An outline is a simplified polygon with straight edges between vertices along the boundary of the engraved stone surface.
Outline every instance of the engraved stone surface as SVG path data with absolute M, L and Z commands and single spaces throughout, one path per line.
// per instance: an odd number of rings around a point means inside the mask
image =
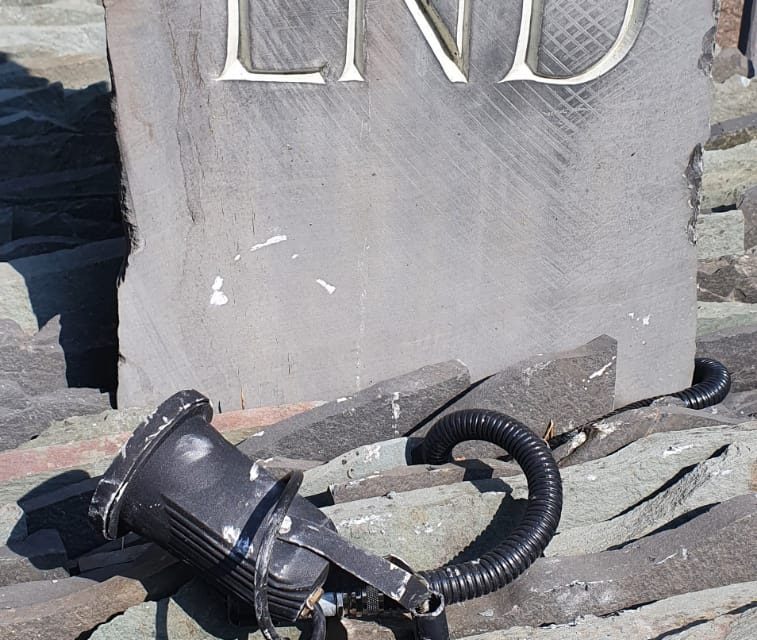
M 707 75 L 711 63 L 714 19 L 712 1 L 648 3 L 644 0 L 459 2 L 378 1 L 268 3 L 227 1 L 165 2 L 109 0 L 106 15 L 129 221 L 133 227 L 133 247 L 120 293 L 120 404 L 155 403 L 179 388 L 198 387 L 225 409 L 342 396 L 431 362 L 460 358 L 478 380 L 528 356 L 573 348 L 605 333 L 618 339 L 617 404 L 687 386 L 693 366 L 695 318 L 693 215 L 689 202 L 698 180 L 688 163 L 708 134 Z

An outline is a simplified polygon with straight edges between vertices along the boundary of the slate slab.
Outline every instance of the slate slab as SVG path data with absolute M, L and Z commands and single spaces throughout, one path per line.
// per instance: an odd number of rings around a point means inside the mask
M 748 251 L 757 247 L 757 184 L 746 191 L 739 204 L 744 215 L 745 221 L 745 250 Z
M 726 149 L 705 151 L 704 164 L 702 207 L 710 209 L 723 206 L 734 205 L 742 198 L 745 191 L 757 182 L 757 140 L 752 140 L 743 144 Z
M 450 361 L 424 367 L 399 377 L 381 382 L 348 397 L 341 398 L 279 423 L 273 428 L 257 434 L 239 445 L 240 450 L 252 458 L 257 459 L 278 456 L 326 461 L 362 445 L 370 444 L 407 434 L 467 388 L 470 383 L 468 369 L 460 361 Z
M 694 410 L 678 406 L 655 406 L 625 411 L 600 421 L 584 429 L 567 444 L 568 453 L 560 462 L 560 466 L 564 467 L 602 458 L 615 452 L 631 443 L 654 433 L 682 431 L 689 429 L 726 424 L 739 424 L 742 420 L 716 408 Z
M 733 76 L 721 84 L 716 83 L 712 85 L 713 100 L 712 123 L 723 122 L 755 113 L 755 105 L 757 101 L 757 82 L 742 76 Z
M 38 640 L 73 640 L 131 607 L 137 605 L 148 598 L 162 598 L 176 590 L 189 579 L 188 571 L 170 556 L 159 549 L 154 549 L 121 575 L 82 588 L 78 585 L 68 593 L 47 600 L 30 602 L 27 606 L 6 610 L 0 609 L 0 636 L 4 638 L 34 638 Z
M 687 593 L 693 588 L 706 589 L 752 580 L 757 560 L 757 547 L 749 542 L 757 532 L 757 497 L 746 495 L 725 502 L 675 529 L 647 537 L 620 550 L 579 556 L 539 559 L 525 575 L 506 588 L 466 605 L 454 605 L 448 609 L 448 619 L 454 634 L 461 635 L 508 628 L 517 625 L 542 625 L 567 623 L 582 615 L 604 615 L 660 599 Z
M 556 434 L 563 433 L 608 414 L 613 408 L 617 366 L 616 341 L 608 336 L 601 336 L 574 350 L 535 357 L 518 363 L 501 371 L 473 388 L 448 408 L 445 413 L 465 409 L 489 409 L 504 413 L 522 422 L 542 436 L 552 421 Z M 490 457 L 500 456 L 492 450 L 486 449 Z M 487 455 L 478 448 L 479 456 Z M 638 324 L 643 327 L 643 321 L 640 317 Z M 422 432 L 428 430 L 429 424 Z
M 52 421 L 59 420 L 69 415 L 82 415 L 99 413 L 110 406 L 109 396 L 94 389 L 78 388 L 61 389 L 48 393 L 35 395 L 25 399 L 25 407 L 17 409 L 0 409 L 0 451 L 14 448 L 40 434 Z
M 22 541 L 11 542 L 9 546 L 0 547 L 0 587 L 18 583 L 38 580 L 67 578 L 69 574 L 66 568 L 68 561 L 65 549 L 57 532 L 51 529 L 44 529 L 31 534 Z
M 748 303 L 732 302 L 698 302 L 698 313 L 697 332 L 698 336 L 705 335 L 721 329 L 748 325 L 757 324 L 757 305 Z
M 5 262 L 36 255 L 74 248 L 82 244 L 82 241 L 77 239 L 63 236 L 59 237 L 53 236 L 38 236 L 29 238 L 21 238 L 7 243 L 0 248 L 0 261 Z
M 412 4 L 367 1 L 365 81 L 338 82 L 347 51 L 348 7 L 325 0 L 280 5 L 268 12 L 256 0 L 243 24 L 242 52 L 250 35 L 255 64 L 268 69 L 322 69 L 324 84 L 243 81 L 244 69 L 231 50 L 227 78 L 220 80 L 227 58 L 229 3 L 209 1 L 167 4 L 160 20 L 151 20 L 153 0 L 107 3 L 106 18 L 122 157 L 130 194 L 127 215 L 137 241 L 120 294 L 120 403 L 157 402 L 179 387 L 201 388 L 226 408 L 279 403 L 338 396 L 429 363 L 459 357 L 478 380 L 538 352 L 560 352 L 606 332 L 619 342 L 618 404 L 686 386 L 692 367 L 695 301 L 690 282 L 695 256 L 692 239 L 680 231 L 690 225 L 698 180 L 682 180 L 709 132 L 707 89 L 714 21 L 712 1 L 651 3 L 634 45 L 616 67 L 594 81 L 552 84 L 505 78 L 517 47 L 522 2 L 469 3 L 472 47 L 468 82 L 451 82 L 415 22 Z M 625 1 L 605 2 L 590 12 L 577 0 L 545 10 L 542 71 L 568 77 L 605 57 L 623 23 Z M 442 20 L 454 30 L 456 3 L 443 3 Z M 630 315 L 652 318 L 648 326 L 629 321 Z
M 699 262 L 697 281 L 698 298 L 703 301 L 720 302 L 730 301 L 752 303 L 757 302 L 757 255 L 724 256 L 716 259 L 703 260 Z
M 697 221 L 697 249 L 698 259 L 717 258 L 728 255 L 742 255 L 744 251 L 744 213 L 738 210 L 700 215 Z
M 751 630 L 755 628 L 753 597 L 757 583 L 745 582 L 726 586 L 696 591 L 683 595 L 666 598 L 644 606 L 603 617 L 583 615 L 567 624 L 542 627 L 520 626 L 465 637 L 471 640 L 606 640 L 624 638 L 660 638 L 682 640 L 746 640 L 754 635 Z M 356 619 L 343 621 L 348 640 L 371 638 L 375 640 L 414 640 L 412 626 L 406 621 L 382 617 L 380 626 L 374 621 Z M 746 630 L 747 635 L 734 635 Z
M 740 327 L 722 329 L 699 337 L 697 341 L 697 352 L 699 356 L 719 359 L 728 368 L 732 376 L 732 390 L 736 392 L 757 389 L 757 323 Z

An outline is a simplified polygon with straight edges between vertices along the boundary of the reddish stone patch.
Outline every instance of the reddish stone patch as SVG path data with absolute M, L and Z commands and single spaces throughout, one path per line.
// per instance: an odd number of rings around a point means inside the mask
M 738 47 L 744 4 L 744 0 L 721 0 L 721 9 L 719 19 L 716 39 L 718 44 L 721 48 L 734 48 Z
M 72 468 L 93 463 L 115 456 L 131 435 L 131 431 L 92 439 L 35 448 L 9 450 L 0 453 L 0 482 L 47 472 Z M 319 402 L 308 402 L 296 404 L 251 409 L 220 414 L 213 418 L 213 426 L 232 441 L 242 439 L 235 436 L 252 434 L 277 423 L 287 418 L 318 406 Z

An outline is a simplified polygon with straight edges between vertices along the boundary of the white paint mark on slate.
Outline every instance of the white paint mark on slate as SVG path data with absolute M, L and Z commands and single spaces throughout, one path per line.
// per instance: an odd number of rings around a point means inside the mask
M 270 238 L 264 242 L 254 245 L 249 251 L 253 252 L 263 248 L 283 242 L 287 240 L 287 235 L 277 235 Z
M 399 401 L 400 396 L 399 392 L 394 392 L 392 396 L 391 404 L 392 408 L 392 412 L 393 418 L 395 422 L 399 420 L 400 415 L 401 411 Z
M 252 465 L 250 469 L 249 476 L 250 481 L 254 481 L 258 478 L 259 474 L 259 472 L 258 461 L 255 461 L 253 465 Z
M 316 279 L 316 282 L 327 291 L 328 294 L 331 295 L 335 292 L 336 288 L 336 287 L 330 284 L 322 279 Z
M 671 446 L 663 452 L 662 457 L 666 458 L 670 456 L 676 455 L 686 450 L 694 447 L 693 443 L 688 445 L 675 445 Z
M 380 459 L 381 455 L 381 444 L 376 444 L 367 448 L 365 454 L 365 461 L 368 462 Z
M 652 315 L 647 315 L 642 318 L 642 321 L 644 326 L 648 326 L 650 324 L 651 316 Z
M 292 261 L 293 260 L 296 260 L 299 256 L 299 254 L 295 253 L 291 256 Z
M 233 257 L 234 261 L 239 261 L 241 258 L 241 254 L 238 254 Z
M 228 303 L 228 298 L 222 290 L 224 279 L 220 276 L 216 276 L 212 288 L 212 294 L 210 298 L 210 304 L 214 306 L 222 306 Z
M 600 369 L 596 371 L 589 376 L 589 381 L 594 379 L 602 376 L 612 365 L 614 363 L 615 357 L 610 361 L 610 362 Z

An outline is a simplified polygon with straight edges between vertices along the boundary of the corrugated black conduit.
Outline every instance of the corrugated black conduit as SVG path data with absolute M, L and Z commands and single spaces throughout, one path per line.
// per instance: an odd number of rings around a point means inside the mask
M 731 385 L 731 376 L 726 367 L 718 361 L 710 358 L 695 358 L 695 368 L 691 387 L 668 395 L 682 400 L 687 408 L 696 409 L 702 409 L 722 402 L 729 393 Z M 657 396 L 626 405 L 614 413 L 650 406 L 653 402 L 663 396 Z
M 442 594 L 446 605 L 460 602 L 488 594 L 515 580 L 540 556 L 554 535 L 559 522 L 562 508 L 562 483 L 557 465 L 547 444 L 525 425 L 503 414 L 485 410 L 463 410 L 445 416 L 434 425 L 426 436 L 422 446 L 423 461 L 430 464 L 443 464 L 449 461 L 452 451 L 457 444 L 470 440 L 488 441 L 505 449 L 522 468 L 527 478 L 529 494 L 525 515 L 517 527 L 497 546 L 478 559 L 419 573 L 428 582 L 432 590 Z

